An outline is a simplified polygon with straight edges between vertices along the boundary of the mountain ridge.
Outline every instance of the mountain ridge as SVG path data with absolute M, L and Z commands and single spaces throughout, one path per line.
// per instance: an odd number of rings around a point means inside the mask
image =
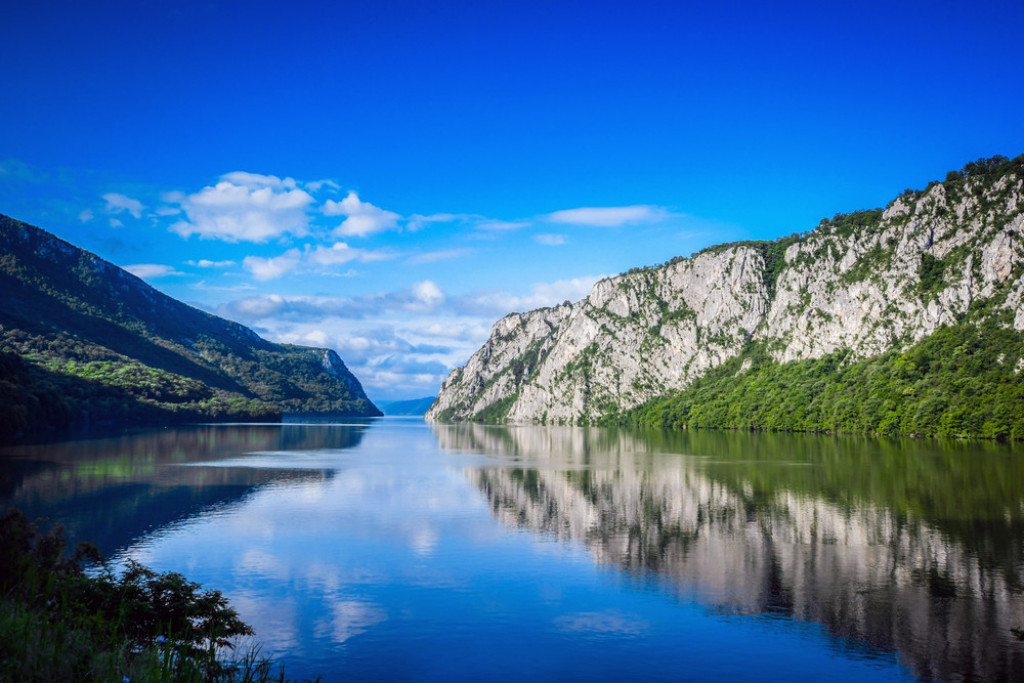
M 426 418 L 431 421 L 457 420 L 580 423 L 604 419 L 683 390 L 712 369 L 742 355 L 752 342 L 763 345 L 774 362 L 785 363 L 849 350 L 851 359 L 874 357 L 893 348 L 908 348 L 943 327 L 991 320 L 1018 333 L 1024 329 L 1024 214 L 1024 155 L 1012 160 L 1001 157 L 978 160 L 921 190 L 906 190 L 883 208 L 826 218 L 813 230 L 770 241 L 750 241 L 710 246 L 686 258 L 676 257 L 660 266 L 640 268 L 598 282 L 585 300 L 525 313 L 513 313 L 495 323 L 490 339 L 465 364 L 450 373 Z
M 358 382 L 334 350 L 271 343 L 241 324 L 217 317 L 169 297 L 128 272 L 37 227 L 0 214 L 0 347 L 12 369 L 21 363 L 30 376 L 30 385 L 14 384 L 46 395 L 54 383 L 73 405 L 68 407 L 72 421 L 89 412 L 87 420 L 156 421 L 167 419 L 279 419 L 282 413 L 327 413 L 357 416 L 380 416 Z M 89 399 L 102 394 L 101 406 Z

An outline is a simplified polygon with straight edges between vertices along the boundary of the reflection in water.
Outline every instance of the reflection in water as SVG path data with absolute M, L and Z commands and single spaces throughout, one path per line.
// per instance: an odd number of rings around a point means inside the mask
M 895 662 L 895 652 L 920 676 L 966 680 L 1020 677 L 1024 644 L 1011 640 L 1009 628 L 1024 626 L 1021 597 L 1024 479 L 1020 454 L 997 446 L 937 448 L 923 444 L 734 434 L 649 432 L 555 428 L 439 427 L 385 420 L 372 424 L 193 427 L 0 451 L 0 502 L 68 524 L 76 538 L 93 538 L 116 563 L 131 557 L 160 571 L 176 571 L 222 592 L 295 678 L 325 674 L 325 680 L 540 678 L 906 680 L 910 674 Z
M 464 425 L 433 428 L 441 446 L 450 451 L 487 454 L 499 458 L 497 466 L 465 469 L 464 475 L 488 497 L 493 514 L 506 524 L 584 543 L 592 556 L 727 613 L 770 613 L 820 623 L 837 636 L 895 653 L 921 677 L 945 679 L 1002 680 L 1024 675 L 1024 647 L 1010 632 L 1024 623 L 1022 576 L 1024 525 L 1024 477 L 1020 454 L 996 445 L 957 444 L 944 449 L 929 443 L 700 432 L 636 432 L 563 428 L 498 428 Z M 563 620 L 562 628 L 639 629 L 609 615 L 582 614 Z
M 141 535 L 197 513 L 235 501 L 256 488 L 274 482 L 313 481 L 332 477 L 332 470 L 245 468 L 228 466 L 248 452 L 309 451 L 357 447 L 367 426 L 318 425 L 312 428 L 293 425 L 241 426 L 208 425 L 153 431 L 96 439 L 25 445 L 0 449 L 0 506 L 21 508 L 31 519 L 40 517 L 66 525 L 69 542 L 90 541 L 107 555 Z M 215 463 L 220 466 L 186 467 L 202 463 Z

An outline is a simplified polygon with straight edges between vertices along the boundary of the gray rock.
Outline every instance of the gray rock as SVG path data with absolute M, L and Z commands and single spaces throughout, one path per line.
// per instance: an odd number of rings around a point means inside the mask
M 426 419 L 440 421 L 486 418 L 522 423 L 536 421 L 576 424 L 636 406 L 661 395 L 683 389 L 712 368 L 741 353 L 748 341 L 763 340 L 779 362 L 816 358 L 840 349 L 850 349 L 856 359 L 912 344 L 942 327 L 968 318 L 972 306 L 989 317 L 1005 310 L 1014 329 L 1024 330 L 1024 179 L 1019 169 L 995 180 L 984 177 L 933 185 L 924 192 L 903 194 L 881 212 L 860 212 L 851 219 L 824 221 L 813 232 L 775 243 L 786 248 L 772 291 L 764 242 L 721 246 L 654 268 L 637 270 L 598 282 L 586 300 L 504 317 L 495 324 L 488 342 L 446 380 Z

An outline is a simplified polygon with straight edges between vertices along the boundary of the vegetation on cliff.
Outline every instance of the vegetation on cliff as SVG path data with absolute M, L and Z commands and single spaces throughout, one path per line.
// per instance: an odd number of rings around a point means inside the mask
M 769 241 L 745 241 L 710 246 L 693 255 L 597 282 L 587 299 L 561 307 L 511 315 L 498 322 L 486 344 L 447 379 L 427 419 L 576 424 L 611 422 L 783 430 L 1021 438 L 1019 345 L 1024 322 L 1024 155 L 1011 160 L 1000 156 L 975 161 L 920 190 L 905 190 L 885 207 L 826 217 L 812 230 Z
M 967 324 L 943 328 L 904 351 L 895 349 L 868 359 L 852 360 L 847 349 L 814 359 L 778 364 L 761 344 L 753 343 L 743 354 L 710 371 L 683 391 L 602 420 L 609 424 L 631 424 L 683 428 L 701 428 L 990 438 L 1024 440 L 1024 334 L 989 323 L 977 326 Z

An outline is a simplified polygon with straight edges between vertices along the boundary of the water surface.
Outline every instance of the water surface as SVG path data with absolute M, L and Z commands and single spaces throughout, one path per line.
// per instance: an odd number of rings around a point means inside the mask
M 116 561 L 131 557 L 161 571 L 176 571 L 224 593 L 293 677 L 324 674 L 325 680 L 380 679 L 463 680 L 652 678 L 658 680 L 1007 680 L 1024 678 L 1024 646 L 1010 630 L 1024 627 L 1024 453 L 1001 445 L 701 432 L 678 432 L 542 427 L 428 426 L 415 420 L 382 420 L 342 425 L 201 426 L 9 449 L 0 453 L 0 502 L 66 524 L 73 539 L 92 539 Z

